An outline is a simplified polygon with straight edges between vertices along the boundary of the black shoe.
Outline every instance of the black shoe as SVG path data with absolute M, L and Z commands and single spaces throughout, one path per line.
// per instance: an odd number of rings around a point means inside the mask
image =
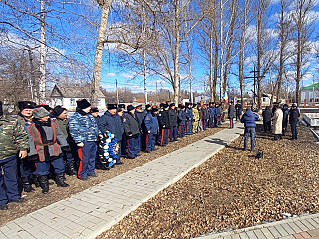
M 99 176 L 95 173 L 92 174 L 87 176 L 90 177 L 97 177 Z
M 85 181 L 89 181 L 90 180 L 88 176 L 86 177 L 79 178 L 81 179 L 79 180 Z
M 66 169 L 66 173 L 71 176 L 76 175 L 77 175 L 77 171 L 75 169 L 73 164 L 71 163 L 72 164 L 67 164 Z
M 43 194 L 47 194 L 49 191 L 49 187 L 48 176 L 46 175 L 41 175 L 43 176 L 38 176 L 39 181 L 40 185 L 41 189 L 42 187 L 42 192 Z
M 11 202 L 22 203 L 27 201 L 27 199 L 23 198 L 19 198 L 17 199 L 9 202 Z
M 117 162 L 119 163 L 115 163 L 115 165 L 121 165 L 125 163 L 122 162 Z M 135 158 L 135 157 L 134 156 L 134 158 Z
M 7 204 L 2 204 L 4 205 L 0 205 L 0 210 L 8 210 L 8 208 Z
M 128 159 L 135 159 L 137 157 L 133 156 L 127 156 Z M 118 164 L 117 162 L 116 164 Z
M 36 187 L 40 187 L 40 184 L 37 176 L 33 174 L 32 173 L 29 177 L 29 182 L 32 186 L 33 183 Z
M 146 149 L 145 153 L 151 153 L 151 151 L 147 150 Z
M 70 185 L 66 183 L 65 183 L 64 179 L 65 181 L 64 177 L 64 173 L 60 173 L 56 175 L 56 182 L 58 187 L 69 187 Z
M 135 156 L 141 156 L 143 154 L 139 154 L 139 153 Z
M 23 190 L 26 192 L 31 192 L 35 190 L 31 185 L 29 181 L 29 178 L 27 177 L 23 177 L 21 178 L 22 186 Z

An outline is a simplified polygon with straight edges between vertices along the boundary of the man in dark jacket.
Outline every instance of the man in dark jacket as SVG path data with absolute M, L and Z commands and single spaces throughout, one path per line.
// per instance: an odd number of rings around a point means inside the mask
M 168 132 L 170 127 L 169 116 L 169 107 L 167 103 L 164 103 L 163 106 L 163 110 L 159 112 L 158 116 L 159 128 L 159 144 L 160 146 L 164 146 L 168 144 Z
M 237 100 L 237 104 L 235 105 L 236 115 L 236 121 L 240 120 L 242 113 L 242 106 L 239 100 Z
M 101 133 L 98 127 L 94 118 L 90 113 L 91 105 L 86 99 L 82 99 L 77 101 L 77 105 L 76 112 L 72 115 L 70 119 L 69 130 L 72 137 L 78 147 L 78 153 L 80 160 L 80 164 L 78 172 L 78 178 L 81 180 L 86 181 L 90 180 L 89 177 L 97 177 L 97 174 L 95 172 L 95 164 L 98 146 L 99 137 L 101 137 Z
M 230 101 L 228 111 L 228 117 L 230 121 L 230 128 L 233 128 L 234 127 L 233 118 L 235 118 L 235 109 L 233 103 L 233 101 Z
M 282 129 L 282 135 L 284 136 L 287 130 L 288 123 L 288 119 L 289 109 L 287 104 L 284 104 L 282 108 L 283 114 Z
M 104 134 L 105 132 L 110 131 L 115 137 L 118 141 L 119 145 L 119 149 L 116 162 L 117 165 L 123 164 L 120 159 L 121 159 L 122 153 L 122 148 L 123 146 L 121 140 L 122 142 L 122 137 L 124 132 L 124 128 L 123 126 L 122 119 L 117 113 L 117 104 L 109 104 L 107 105 L 108 109 L 104 114 L 104 115 L 100 117 L 98 126 L 99 126 L 100 131 Z M 120 108 L 121 110 L 124 108 Z
M 141 129 L 139 126 L 137 118 L 135 114 L 135 107 L 129 104 L 127 108 L 128 114 L 124 116 L 123 121 L 124 130 L 126 135 L 128 139 L 128 158 L 133 159 L 139 156 L 138 152 L 140 148 L 139 144 L 139 140 Z
M 272 113 L 269 106 L 266 106 L 265 110 L 262 112 L 263 122 L 264 132 L 271 131 L 271 121 Z
M 192 135 L 193 127 L 192 129 L 193 116 L 192 107 L 192 103 L 186 103 L 186 111 L 185 109 L 186 115 L 186 120 L 185 133 L 188 135 Z
M 28 137 L 26 132 L 18 121 L 8 117 L 3 114 L 2 102 L 0 100 L 0 173 L 0 210 L 8 210 L 7 202 L 23 202 L 27 200 L 20 197 L 18 186 L 17 171 L 17 155 L 22 159 L 27 156 L 28 144 Z M 5 181 L 5 187 L 3 186 Z
M 207 122 L 209 117 L 208 115 L 208 111 L 207 106 L 205 103 L 202 108 L 202 118 L 203 116 L 202 120 L 203 130 L 206 130 L 207 126 Z
M 213 102 L 211 102 L 210 101 L 208 110 L 209 118 L 209 127 L 212 128 L 214 127 L 214 118 L 215 110 Z
M 73 149 L 74 147 L 75 146 L 71 136 L 69 134 L 69 122 L 67 109 L 62 107 L 59 105 L 53 109 L 53 114 L 55 115 L 56 121 L 56 122 L 61 130 L 64 134 L 70 147 L 73 143 Z M 74 167 L 74 156 L 71 151 L 63 151 L 63 158 L 66 164 L 66 173 L 69 175 L 74 175 L 78 174 Z
M 214 127 L 218 127 L 219 115 L 220 111 L 219 107 L 219 103 L 217 102 L 215 102 L 214 111 Z
M 176 141 L 178 141 L 177 137 L 178 137 L 177 125 L 178 117 L 177 111 L 176 108 L 175 103 L 171 103 L 170 106 L 169 112 L 169 116 L 170 134 L 170 140 L 171 142 Z
M 185 136 L 185 131 L 186 117 L 185 106 L 183 105 L 180 106 L 180 112 L 179 110 L 178 116 L 179 132 L 179 137 L 181 138 Z
M 141 128 L 141 133 L 139 137 L 139 143 L 138 141 L 139 148 L 138 152 L 142 151 L 141 150 L 141 149 L 145 150 L 146 135 L 146 131 L 144 123 L 144 120 L 146 113 L 142 108 L 142 105 L 139 105 L 136 107 L 135 114 L 139 124 L 140 130 Z
M 157 120 L 158 108 L 155 106 L 153 106 L 150 112 L 148 112 L 146 116 L 144 121 L 147 133 L 146 140 L 146 152 L 150 153 L 151 151 L 155 150 L 156 136 L 157 136 L 158 128 L 158 118 Z
M 297 140 L 297 126 L 298 120 L 300 116 L 299 110 L 297 108 L 296 104 L 292 104 L 292 106 L 289 112 L 289 122 L 291 126 L 292 136 L 292 140 Z
M 22 159 L 18 157 L 17 160 L 18 170 L 18 174 L 21 184 L 22 187 L 25 192 L 30 192 L 34 191 L 34 189 L 31 185 L 34 183 L 38 188 L 39 185 L 38 180 L 36 174 L 36 167 L 34 161 L 32 161 L 28 160 L 28 156 L 23 159 Z M 29 101 L 19 101 L 18 104 L 19 112 L 17 118 L 17 119 L 21 126 L 26 130 L 27 130 L 27 125 L 31 122 L 32 122 L 33 117 L 32 112 L 36 105 L 36 103 Z
M 241 119 L 241 123 L 244 123 L 245 130 L 244 133 L 244 150 L 247 150 L 249 136 L 251 139 L 251 151 L 254 151 L 255 143 L 255 137 L 256 133 L 255 129 L 256 125 L 255 120 L 256 120 L 260 117 L 258 115 L 252 112 L 250 108 L 247 108 L 245 113 L 244 114 Z
M 64 182 L 64 176 L 65 168 L 62 151 L 67 150 L 71 150 L 66 140 L 65 136 L 54 119 L 50 119 L 48 111 L 42 107 L 40 107 L 33 110 L 34 119 L 32 123 L 29 124 L 28 129 L 29 142 L 30 150 L 28 154 L 29 159 L 35 159 L 37 168 L 37 173 L 42 191 L 45 195 L 49 190 L 48 176 L 50 167 L 50 163 L 53 167 L 56 175 L 56 182 L 59 187 L 68 187 L 69 185 Z

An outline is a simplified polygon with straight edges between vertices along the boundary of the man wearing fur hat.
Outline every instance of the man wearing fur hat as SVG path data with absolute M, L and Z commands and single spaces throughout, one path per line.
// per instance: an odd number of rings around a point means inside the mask
M 186 122 L 185 131 L 187 135 L 192 135 L 192 130 L 193 132 L 192 128 L 193 116 L 192 107 L 192 103 L 186 103 L 186 111 L 185 109 L 186 115 Z
M 169 132 L 170 125 L 169 118 L 169 106 L 166 102 L 162 104 L 163 110 L 159 112 L 158 116 L 159 130 L 159 144 L 160 146 L 164 146 L 168 144 Z
M 78 147 L 78 154 L 80 159 L 80 163 L 78 173 L 78 178 L 81 180 L 88 181 L 90 177 L 98 177 L 94 170 L 95 168 L 96 154 L 97 154 L 100 131 L 93 116 L 90 113 L 91 105 L 86 99 L 82 99 L 77 101 L 77 107 L 75 112 L 70 119 L 70 124 L 69 129 L 72 137 Z
M 158 110 L 157 106 L 153 106 L 151 109 L 151 110 L 145 117 L 145 126 L 147 131 L 146 140 L 146 152 L 150 153 L 151 151 L 155 150 L 156 138 L 158 130 L 158 120 L 157 118 Z
M 135 114 L 135 107 L 131 105 L 130 104 L 127 108 L 128 113 L 123 119 L 123 124 L 125 133 L 128 139 L 128 158 L 133 159 L 137 157 L 140 148 L 139 141 L 141 130 L 140 126 L 139 125 L 138 120 Z
M 30 185 L 34 182 L 37 187 L 39 186 L 38 180 L 36 174 L 36 169 L 34 161 L 32 161 L 28 160 L 28 157 L 22 159 L 18 157 L 18 173 L 22 187 L 25 192 L 30 192 L 34 191 L 34 188 Z M 36 105 L 36 103 L 29 101 L 19 101 L 18 104 L 19 111 L 18 114 L 17 119 L 21 126 L 23 126 L 26 131 L 29 124 L 32 122 L 33 116 L 32 112 Z
M 176 108 L 175 103 L 171 103 L 170 105 L 169 114 L 170 133 L 170 140 L 171 142 L 176 141 L 178 141 L 177 137 L 178 135 L 177 125 L 178 118 L 178 114 Z
M 62 107 L 63 106 L 57 105 L 53 110 L 53 114 L 59 127 L 65 136 L 67 141 L 70 146 L 75 144 L 74 143 L 69 132 L 69 122 L 67 109 Z M 68 151 L 67 147 L 63 152 L 63 158 L 66 164 L 66 173 L 69 175 L 76 175 L 77 173 L 74 166 L 74 155 L 72 155 L 71 148 Z
M 122 147 L 124 147 L 122 144 L 122 137 L 124 133 L 124 130 L 121 115 L 120 117 L 117 113 L 118 109 L 117 110 L 118 106 L 117 104 L 109 104 L 107 105 L 108 109 L 100 119 L 99 121 L 99 125 L 98 125 L 100 130 L 103 134 L 107 131 L 109 131 L 114 134 L 115 138 L 117 139 L 119 144 L 119 148 L 117 157 L 116 162 L 117 165 L 123 164 L 120 159 L 121 159 L 122 153 Z M 125 105 L 119 105 L 119 109 L 124 109 Z
M 24 129 L 18 121 L 8 117 L 3 114 L 2 102 L 0 100 L 0 173 L 0 210 L 8 210 L 7 202 L 22 202 L 27 201 L 23 198 L 20 198 L 18 187 L 17 173 L 17 159 L 16 155 L 18 154 L 19 158 L 23 159 L 27 156 L 28 144 L 28 139 L 27 134 Z M 3 187 L 5 183 L 6 188 Z
M 37 173 L 41 188 L 42 188 L 42 193 L 46 194 L 49 190 L 48 176 L 51 164 L 53 166 L 56 176 L 56 180 L 57 186 L 62 187 L 68 187 L 69 185 L 64 182 L 64 175 L 65 169 L 62 150 L 69 147 L 67 142 L 65 136 L 54 119 L 50 119 L 49 114 L 50 114 L 44 107 L 40 107 L 33 110 L 33 114 L 34 118 L 32 123 L 28 125 L 28 131 L 30 151 L 28 154 L 30 160 L 35 160 L 37 169 Z

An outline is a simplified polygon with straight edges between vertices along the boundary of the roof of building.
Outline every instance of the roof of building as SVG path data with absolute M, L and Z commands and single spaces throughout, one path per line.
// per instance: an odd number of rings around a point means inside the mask
M 51 96 L 52 97 L 56 97 L 75 98 L 90 98 L 91 96 L 91 90 L 90 86 L 86 86 L 68 85 L 55 85 L 52 91 Z M 101 98 L 105 98 L 105 96 L 99 89 L 98 92 L 98 97 Z
M 314 90 L 312 89 L 318 90 L 319 88 L 319 83 L 317 83 L 304 87 L 302 87 L 301 90 Z

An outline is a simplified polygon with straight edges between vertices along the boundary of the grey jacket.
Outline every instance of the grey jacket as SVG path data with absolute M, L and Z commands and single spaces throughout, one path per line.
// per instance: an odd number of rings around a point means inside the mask
M 228 118 L 231 119 L 235 117 L 235 109 L 234 105 L 229 105 L 228 112 Z
M 141 131 L 141 127 L 140 129 L 136 116 L 129 113 L 128 114 L 124 116 L 123 120 L 123 124 L 125 132 L 127 136 L 132 135 L 134 137 L 139 135 Z

